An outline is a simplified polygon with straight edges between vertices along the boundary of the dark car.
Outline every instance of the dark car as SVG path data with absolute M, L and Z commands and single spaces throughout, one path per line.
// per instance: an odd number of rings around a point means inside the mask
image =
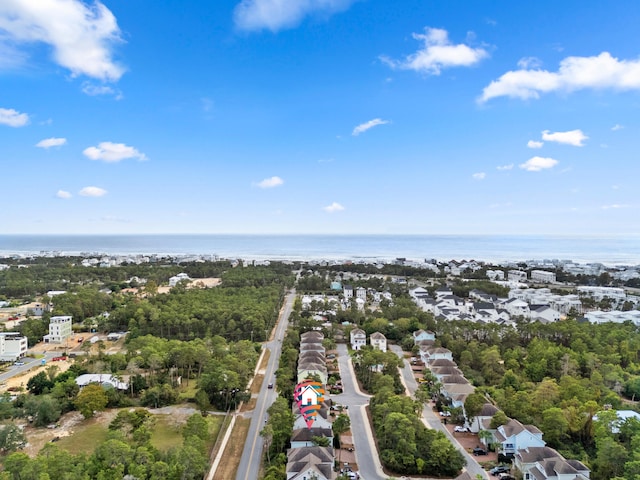
M 274 384 L 273 383 L 269 383 L 268 385 L 268 389 L 273 389 Z
M 502 473 L 499 475 L 499 479 L 502 480 L 515 480 L 515 477 L 507 473 Z
M 502 473 L 508 473 L 510 469 L 510 467 L 506 465 L 498 465 L 489 470 L 489 474 L 490 472 L 493 476 L 498 475 Z
M 487 455 L 487 451 L 485 449 L 478 447 L 477 447 L 473 449 L 473 455 L 477 456 L 486 455 Z

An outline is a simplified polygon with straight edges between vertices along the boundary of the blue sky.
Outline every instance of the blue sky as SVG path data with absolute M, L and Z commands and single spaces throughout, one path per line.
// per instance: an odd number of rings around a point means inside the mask
M 640 234 L 638 189 L 640 122 L 640 4 L 635 1 L 467 1 L 309 0 L 159 1 L 3 0 L 0 4 L 0 148 L 3 194 L 0 222 L 1 233 L 315 233 L 518 234 Z

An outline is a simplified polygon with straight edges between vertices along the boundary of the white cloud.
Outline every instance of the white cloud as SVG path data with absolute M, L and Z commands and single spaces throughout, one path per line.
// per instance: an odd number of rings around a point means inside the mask
M 72 195 L 70 192 L 62 190 L 58 190 L 57 194 L 56 192 L 56 197 L 62 199 L 68 199 L 72 197 Z
M 438 76 L 443 68 L 471 66 L 479 62 L 484 58 L 488 57 L 487 51 L 482 48 L 473 48 L 463 44 L 451 44 L 448 38 L 448 33 L 445 29 L 430 28 L 426 27 L 425 34 L 413 34 L 413 38 L 424 42 L 423 48 L 408 56 L 403 60 L 397 61 L 384 56 L 379 57 L 383 62 L 393 68 L 406 69 Z
M 280 186 L 285 182 L 281 178 L 277 176 L 272 176 L 274 177 L 267 178 L 257 183 L 256 186 L 260 187 L 261 188 L 273 188 L 279 186 Z
M 486 178 L 486 173 L 482 172 L 477 172 L 479 173 L 474 173 L 472 176 L 473 179 L 478 180 L 482 180 Z
M 550 131 L 546 130 L 542 132 L 542 138 L 544 141 L 561 143 L 579 147 L 584 146 L 583 142 L 589 138 L 579 129 L 563 132 L 555 132 L 551 133 Z
M 83 187 L 79 192 L 79 195 L 89 197 L 101 197 L 107 194 L 106 190 L 99 187 L 93 186 Z
M 619 60 L 606 51 L 597 56 L 587 57 L 568 57 L 562 60 L 558 72 L 551 72 L 546 70 L 525 68 L 505 73 L 497 80 L 491 82 L 483 91 L 479 101 L 485 102 L 493 98 L 504 96 L 523 99 L 539 98 L 540 94 L 556 91 L 569 92 L 585 89 L 597 89 L 636 90 L 640 89 L 640 60 Z
M 613 131 L 617 131 L 625 128 L 624 127 L 624 126 L 619 124 L 615 124 L 611 129 Z
M 552 168 L 559 163 L 558 161 L 552 158 L 535 156 L 518 166 L 525 170 L 533 172 Z
M 107 85 L 95 85 L 89 82 L 84 82 L 82 86 L 82 92 L 90 96 L 94 96 L 109 95 L 114 96 L 116 100 L 121 100 L 123 97 L 122 91 Z
M 48 149 L 48 148 L 61 146 L 66 144 L 67 141 L 66 138 L 59 138 L 51 137 L 53 138 L 44 139 L 39 142 L 35 145 L 36 147 Z
M 139 152 L 136 148 L 120 143 L 102 142 L 96 147 L 94 146 L 86 148 L 83 152 L 84 155 L 92 160 L 101 160 L 109 163 L 113 163 L 132 158 L 136 158 L 142 161 L 147 159 L 146 154 Z
M 13 127 L 18 127 L 25 126 L 29 122 L 29 118 L 28 114 L 19 112 L 13 109 L 0 108 L 0 124 L 7 125 Z
M 4 32 L 1 41 L 11 46 L 34 43 L 45 43 L 53 49 L 53 58 L 56 63 L 70 70 L 73 76 L 85 75 L 107 81 L 117 81 L 124 72 L 124 68 L 113 61 L 113 45 L 122 42 L 116 19 L 110 10 L 97 0 L 90 6 L 79 0 L 3 0 L 0 4 L 0 30 Z
M 621 204 L 613 204 L 609 205 L 603 205 L 601 208 L 605 210 L 612 209 L 620 209 L 629 208 L 630 206 L 631 205 Z
M 282 29 L 295 27 L 307 16 L 317 13 L 328 15 L 347 9 L 356 0 L 242 0 L 234 9 L 234 20 L 236 27 L 245 30 L 253 31 L 266 29 L 276 32 Z
M 498 171 L 505 171 L 512 170 L 514 166 L 514 164 L 506 164 L 508 165 L 504 165 L 496 167 Z
M 345 207 L 340 204 L 336 202 L 333 202 L 333 203 L 327 206 L 323 207 L 323 211 L 324 210 L 329 213 L 333 213 L 345 210 Z
M 357 136 L 376 126 L 381 125 L 388 124 L 390 121 L 379 119 L 381 118 L 376 118 L 361 124 L 355 127 L 352 132 L 352 136 Z
M 533 149 L 538 149 L 543 147 L 544 143 L 540 141 L 530 140 L 527 143 L 527 147 Z
M 520 59 L 517 64 L 521 69 L 525 69 L 538 68 L 542 65 L 542 61 L 536 57 L 525 57 L 521 59 Z

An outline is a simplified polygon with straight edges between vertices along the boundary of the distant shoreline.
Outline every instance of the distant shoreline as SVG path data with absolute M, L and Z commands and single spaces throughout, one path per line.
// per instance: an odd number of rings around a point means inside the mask
M 62 255 L 113 255 L 117 256 L 150 255 L 177 257 L 194 256 L 213 256 L 228 259 L 300 261 L 388 261 L 398 258 L 421 261 L 433 259 L 440 262 L 474 259 L 495 265 L 532 260 L 570 260 L 576 263 L 601 263 L 608 266 L 621 265 L 627 266 L 640 265 L 640 236 L 608 236 L 490 235 L 303 235 L 166 234 L 147 235 L 0 235 L 0 256 L 26 256 L 58 253 Z

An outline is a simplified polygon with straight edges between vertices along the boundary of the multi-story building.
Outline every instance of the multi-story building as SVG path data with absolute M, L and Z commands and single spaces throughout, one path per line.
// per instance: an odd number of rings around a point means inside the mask
M 531 270 L 531 282 L 548 283 L 556 283 L 556 274 L 553 272 L 542 270 Z
M 49 330 L 49 334 L 44 336 L 44 341 L 47 343 L 64 343 L 72 334 L 72 316 L 54 316 L 50 318 Z
M 2 332 L 0 335 L 0 361 L 13 361 L 24 356 L 26 354 L 28 347 L 27 337 L 22 336 L 19 332 Z

